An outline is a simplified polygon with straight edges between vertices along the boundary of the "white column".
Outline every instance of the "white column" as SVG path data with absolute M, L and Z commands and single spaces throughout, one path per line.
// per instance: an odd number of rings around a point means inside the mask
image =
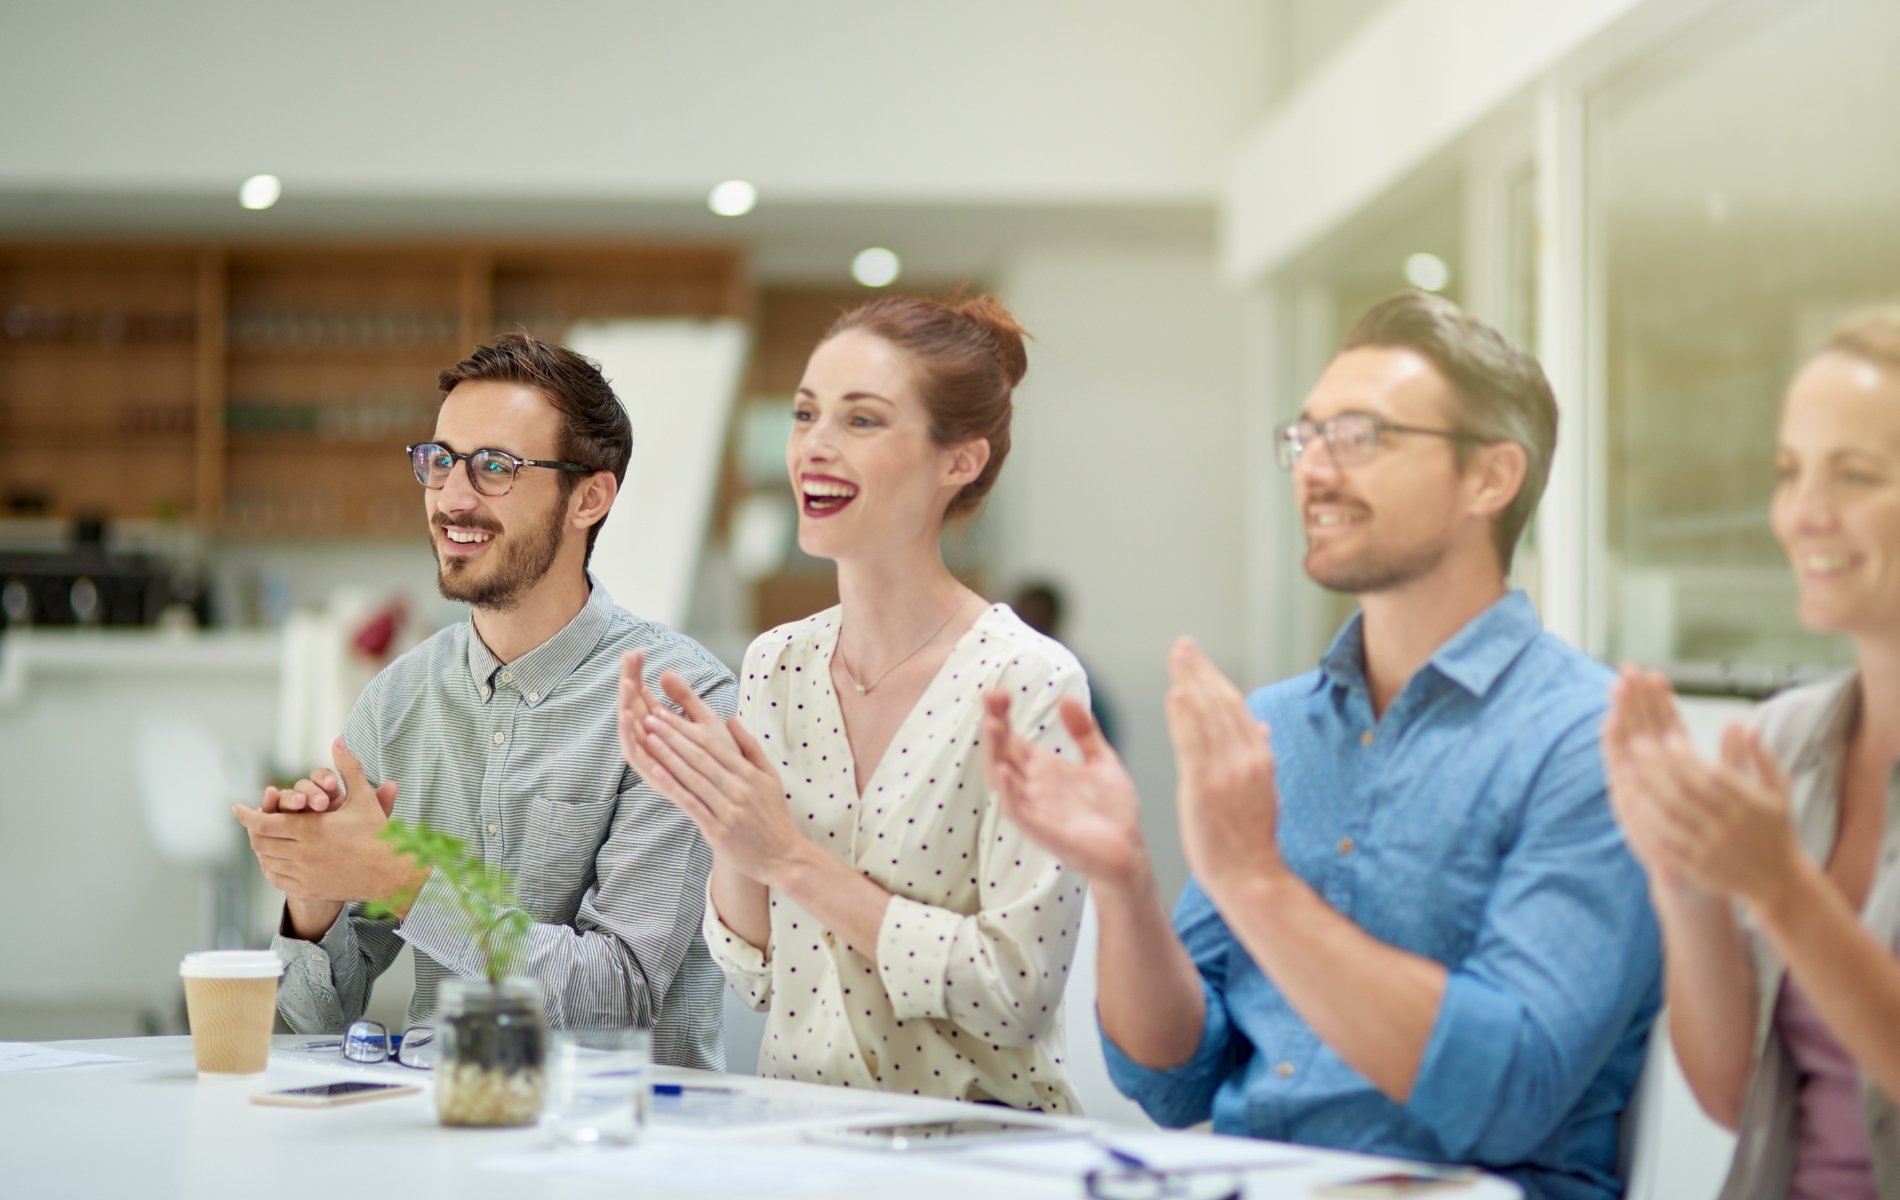
M 1539 512 L 1540 594 L 1545 627 L 1588 652 L 1602 653 L 1605 648 L 1603 598 L 1603 450 L 1601 382 L 1598 370 L 1601 323 L 1590 310 L 1600 292 L 1596 285 L 1585 200 L 1586 136 L 1583 100 L 1578 88 L 1550 80 L 1539 89 L 1535 112 L 1539 235 L 1538 287 L 1540 316 L 1537 353 L 1554 388 L 1560 413 L 1559 439 L 1550 481 Z

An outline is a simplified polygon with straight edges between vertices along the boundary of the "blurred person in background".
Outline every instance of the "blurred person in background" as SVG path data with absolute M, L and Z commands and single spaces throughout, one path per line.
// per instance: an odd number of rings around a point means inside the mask
M 1059 642 L 1064 642 L 1061 632 L 1067 605 L 1063 592 L 1054 582 L 1039 579 L 1027 582 L 1018 588 L 1010 604 L 1020 618 L 1034 630 Z M 1118 746 L 1116 717 L 1099 680 L 1091 674 L 1090 693 L 1090 712 L 1096 726 L 1111 747 Z
M 522 907 L 532 919 L 521 970 L 541 984 L 548 1022 L 556 1029 L 651 1025 L 657 1061 L 716 1070 L 724 1066 L 720 977 L 697 932 L 711 852 L 689 821 L 623 762 L 611 717 L 624 651 L 640 649 L 656 670 L 667 668 L 704 711 L 733 711 L 732 674 L 696 642 L 620 609 L 585 567 L 631 459 L 632 431 L 624 408 L 595 363 L 564 348 L 511 333 L 440 373 L 441 403 L 432 440 L 409 447 L 444 597 L 471 605 L 470 620 L 447 627 L 384 668 L 361 696 L 334 748 L 336 771 L 320 769 L 288 790 L 266 789 L 261 809 L 236 808 L 265 876 L 287 896 L 275 949 L 286 963 L 279 1010 L 297 1032 L 340 1032 L 365 1010 L 373 984 L 407 943 L 416 951 L 411 1024 L 432 1021 L 445 977 L 479 978 L 483 967 L 451 886 L 377 838 L 389 814 L 451 834 L 512 875 Z M 399 896 L 400 920 L 366 919 L 362 902 Z
M 1900 1198 L 1900 960 L 1900 484 L 1900 312 L 1890 311 L 1850 321 L 1796 374 L 1784 399 L 1770 524 L 1796 575 L 1802 624 L 1852 638 L 1858 666 L 1840 677 L 1790 690 L 1762 706 L 1755 729 L 1730 725 L 1712 762 L 1694 750 L 1661 674 L 1626 667 L 1614 686 L 1604 745 L 1616 813 L 1645 867 L 1664 936 L 1670 1034 L 1684 1074 L 1704 1111 L 1740 1136 L 1722 1200 Z
M 1076 701 L 1061 709 L 1083 759 L 1061 762 L 1014 736 L 1004 719 L 1010 697 L 988 697 L 994 782 L 1019 825 L 1090 879 L 1100 920 L 1098 1009 L 1112 1079 L 1164 1126 L 1208 1121 L 1221 1132 L 1491 1169 L 1543 1200 L 1590 1200 L 1617 1195 L 1618 1121 L 1640 1071 L 1659 992 L 1659 940 L 1640 880 L 1607 806 L 1597 737 L 1610 672 L 1544 631 L 1528 599 L 1505 585 L 1513 550 L 1540 497 L 1555 447 L 1557 406 L 1538 364 L 1442 298 L 1413 291 L 1381 302 L 1360 319 L 1277 440 L 1305 524 L 1307 576 L 1360 602 L 1315 670 L 1244 697 L 1188 639 L 1174 647 L 1167 708 L 1179 779 L 1176 805 L 1192 879 L 1170 920 L 1158 896 L 1133 782 Z
M 760 635 L 744 656 L 738 718 L 726 723 L 669 673 L 661 687 L 685 712 L 677 716 L 648 691 L 642 658 L 631 655 L 623 681 L 619 731 L 628 760 L 696 822 L 715 851 L 704 932 L 714 957 L 752 1008 L 770 1010 L 758 1065 L 762 1075 L 1064 1113 L 1078 1107 L 1061 1065 L 1061 999 L 1083 910 L 1082 879 L 1022 836 L 985 783 L 979 732 L 985 692 L 1017 697 L 1016 734 L 1052 754 L 1075 755 L 1055 709 L 1063 696 L 1086 705 L 1087 685 L 1075 658 L 1001 604 L 990 605 L 951 574 L 939 548 L 945 524 L 978 509 L 1009 451 L 1013 391 L 1027 369 L 1022 329 L 1004 307 L 986 296 L 952 303 L 893 296 L 843 313 L 812 354 L 797 391 L 786 459 L 803 551 L 837 562 L 840 605 Z

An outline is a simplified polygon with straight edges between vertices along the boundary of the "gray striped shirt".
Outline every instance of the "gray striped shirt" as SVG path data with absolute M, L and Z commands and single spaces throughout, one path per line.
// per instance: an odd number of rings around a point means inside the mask
M 534 919 L 521 970 L 540 982 L 551 1028 L 651 1025 L 656 1062 L 723 1070 L 721 976 L 699 935 L 711 850 L 683 814 L 626 766 L 616 737 L 617 683 L 623 651 L 645 650 L 650 681 L 670 668 L 722 716 L 735 711 L 732 674 L 697 642 L 620 610 L 596 581 L 586 606 L 559 634 L 510 664 L 500 663 L 466 621 L 444 629 L 382 670 L 359 699 L 343 733 L 373 786 L 391 778 L 401 784 L 394 815 L 453 834 L 513 875 L 522 907 Z M 481 959 L 461 920 L 452 888 L 438 872 L 420 891 L 406 921 L 367 920 L 356 901 L 316 944 L 279 935 L 273 945 L 287 965 L 278 1001 L 286 1022 L 297 1032 L 336 1032 L 363 1013 L 374 981 L 408 942 L 415 950 L 416 989 L 408 1014 L 412 1024 L 432 1020 L 444 977 L 482 978 Z

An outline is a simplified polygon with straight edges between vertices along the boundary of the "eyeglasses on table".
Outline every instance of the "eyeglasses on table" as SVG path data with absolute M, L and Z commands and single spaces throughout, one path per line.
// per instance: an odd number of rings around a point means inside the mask
M 1185 1168 L 1172 1169 L 1125 1165 L 1089 1171 L 1084 1177 L 1086 1195 L 1093 1200 L 1242 1200 L 1246 1192 L 1242 1173 L 1229 1169 Z
M 381 1022 L 360 1018 L 349 1025 L 340 1041 L 316 1042 L 299 1045 L 295 1049 L 307 1051 L 339 1048 L 344 1060 L 365 1064 L 389 1062 L 419 1070 L 431 1070 L 434 1064 L 435 1027 L 428 1025 L 413 1025 L 393 1036 Z

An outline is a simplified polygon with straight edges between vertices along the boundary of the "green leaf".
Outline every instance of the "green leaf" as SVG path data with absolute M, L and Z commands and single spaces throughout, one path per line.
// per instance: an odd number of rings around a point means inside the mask
M 532 921 L 519 905 L 512 878 L 503 868 L 485 862 L 462 840 L 418 821 L 413 827 L 398 818 L 390 818 L 378 836 L 401 854 L 433 870 L 453 888 L 462 919 L 461 930 L 472 938 L 481 954 L 486 977 L 494 983 L 504 980 L 522 952 Z M 366 904 L 363 914 L 374 919 L 393 916 L 414 901 L 414 891 Z

